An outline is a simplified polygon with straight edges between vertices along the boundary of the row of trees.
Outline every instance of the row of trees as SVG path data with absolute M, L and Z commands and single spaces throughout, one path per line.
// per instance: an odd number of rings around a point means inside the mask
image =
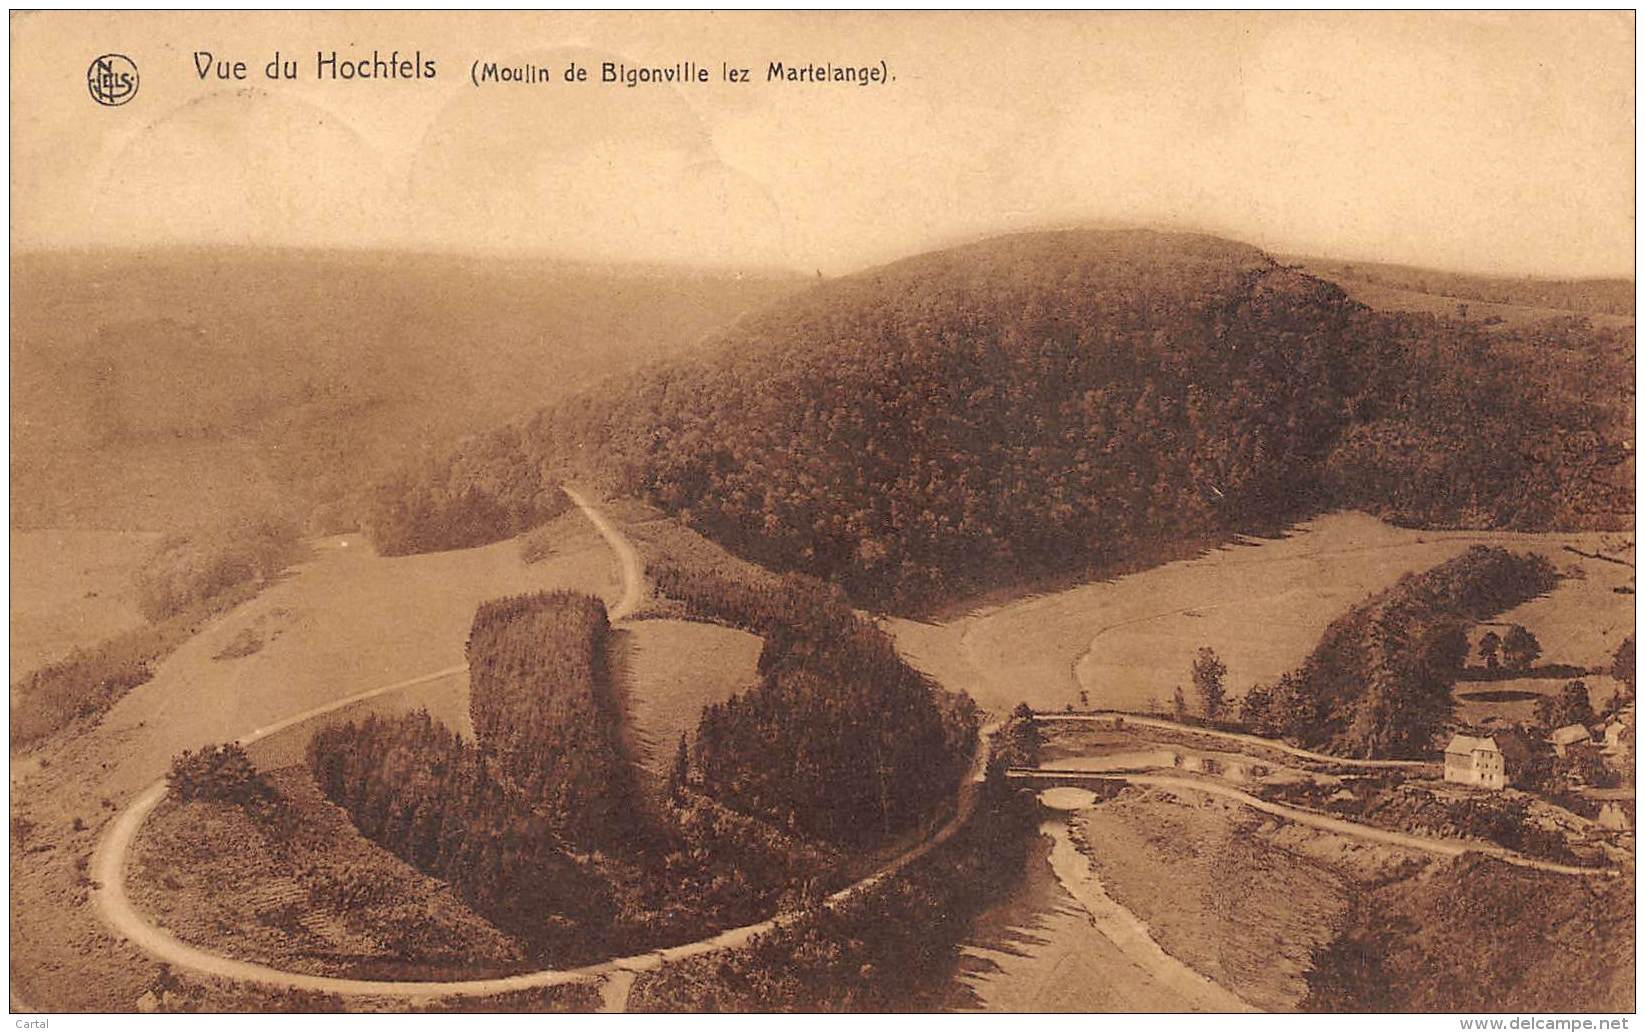
M 1504 663 L 1510 671 L 1526 671 L 1541 654 L 1541 645 L 1533 634 L 1521 625 L 1513 624 L 1504 635 L 1500 636 L 1494 631 L 1488 631 L 1481 639 L 1478 646 L 1479 654 L 1487 669 L 1494 670 Z
M 1544 557 L 1473 545 L 1465 554 L 1421 573 L 1407 575 L 1394 586 L 1334 621 L 1305 663 L 1273 684 L 1253 687 L 1243 700 L 1241 718 L 1261 734 L 1283 737 L 1355 757 L 1422 756 L 1430 751 L 1433 738 L 1452 721 L 1451 689 L 1469 654 L 1467 627 L 1550 590 L 1558 579 L 1553 567 Z
M 755 575 L 752 581 L 718 569 L 664 566 L 656 572 L 657 587 L 684 603 L 689 613 L 721 620 L 759 633 L 766 641 L 757 667 L 763 679 L 754 689 L 704 709 L 688 755 L 677 759 L 675 779 L 740 811 L 829 842 L 859 845 L 876 842 L 918 823 L 951 789 L 966 769 L 978 722 L 973 702 L 941 692 L 900 658 L 887 635 L 855 614 L 840 593 L 806 577 Z
M 476 610 L 467 644 L 470 684 L 470 715 L 478 742 L 495 758 L 503 775 L 566 836 L 578 843 L 607 842 L 627 828 L 633 793 L 632 774 L 620 744 L 621 713 L 612 693 L 607 657 L 609 624 L 603 602 L 588 595 L 559 591 L 516 596 L 485 602 Z

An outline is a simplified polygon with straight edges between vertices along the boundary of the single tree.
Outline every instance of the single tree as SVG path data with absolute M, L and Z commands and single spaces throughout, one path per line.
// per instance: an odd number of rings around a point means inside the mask
M 1533 717 L 1536 724 L 1545 729 L 1551 729 L 1557 726 L 1556 722 L 1558 706 L 1558 698 L 1551 696 L 1541 696 L 1533 706 Z
M 1628 636 L 1621 642 L 1614 654 L 1610 674 L 1624 685 L 1627 691 L 1627 696 L 1631 697 L 1635 694 L 1636 680 L 1635 649 L 1633 636 Z
M 1516 624 L 1511 626 L 1502 641 L 1502 654 L 1504 660 L 1510 668 L 1516 671 L 1526 671 L 1541 655 L 1541 647 L 1535 636 L 1523 626 Z
M 1499 667 L 1498 653 L 1502 643 L 1501 637 L 1494 631 L 1487 631 L 1480 641 L 1478 651 L 1487 669 L 1495 670 Z
M 1566 683 L 1557 695 L 1541 697 L 1532 708 L 1536 721 L 1547 729 L 1554 729 L 1573 724 L 1591 724 L 1595 718 L 1589 699 L 1588 687 L 1582 680 L 1574 680 Z
M 671 799 L 678 800 L 682 798 L 687 783 L 689 772 L 689 750 L 686 734 L 682 732 L 670 771 L 667 786 L 668 795 Z
M 1567 683 L 1561 690 L 1558 702 L 1557 712 L 1560 726 L 1571 724 L 1591 724 L 1594 719 L 1588 688 L 1582 680 L 1574 680 Z
M 1193 667 L 1193 681 L 1201 702 L 1204 715 L 1207 719 L 1216 720 L 1222 712 L 1225 697 L 1224 678 L 1228 669 L 1211 647 L 1202 647 L 1198 652 Z

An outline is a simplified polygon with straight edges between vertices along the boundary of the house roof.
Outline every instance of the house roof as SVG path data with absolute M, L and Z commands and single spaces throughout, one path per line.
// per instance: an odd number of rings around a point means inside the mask
M 1559 745 L 1568 745 L 1590 738 L 1590 733 L 1584 725 L 1576 723 L 1560 727 L 1551 734 L 1551 741 Z
M 1470 754 L 1476 751 L 1500 752 L 1499 748 L 1491 737 L 1479 737 L 1456 734 L 1444 749 L 1445 754 Z
M 1471 755 L 1476 752 L 1498 753 L 1503 755 L 1507 760 L 1520 761 L 1528 757 L 1530 751 L 1523 741 L 1516 735 L 1506 732 L 1500 732 L 1490 736 L 1470 736 L 1456 733 L 1444 749 L 1445 754 Z

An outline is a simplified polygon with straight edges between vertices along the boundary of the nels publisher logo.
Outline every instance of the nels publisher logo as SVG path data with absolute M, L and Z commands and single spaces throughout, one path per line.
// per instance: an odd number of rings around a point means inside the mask
M 105 106 L 118 106 L 129 102 L 137 93 L 139 82 L 138 72 L 134 63 L 124 55 L 111 53 L 97 57 L 87 70 L 87 84 L 91 97 L 98 103 Z

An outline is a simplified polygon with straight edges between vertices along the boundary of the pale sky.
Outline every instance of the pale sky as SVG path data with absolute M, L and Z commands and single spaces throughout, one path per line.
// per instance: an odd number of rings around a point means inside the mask
M 1634 248 L 1633 14 L 553 14 L 261 14 L 92 12 L 12 15 L 12 211 L 14 248 L 209 243 L 539 252 L 574 258 L 818 269 L 833 274 L 980 235 L 1051 225 L 1115 222 L 1203 228 L 1272 250 L 1515 274 L 1632 276 Z M 468 70 L 475 59 L 510 62 L 656 65 L 753 66 L 752 85 L 473 87 Z M 435 59 L 438 76 L 420 81 L 315 82 L 316 50 L 366 57 L 373 48 Z M 884 60 L 896 80 L 883 87 L 765 83 L 767 62 L 865 64 Z M 122 107 L 99 107 L 87 93 L 86 66 L 105 51 L 129 55 L 142 75 L 137 97 Z M 246 83 L 199 81 L 193 51 L 249 65 Z M 301 80 L 271 83 L 261 73 L 275 51 L 298 62 Z

